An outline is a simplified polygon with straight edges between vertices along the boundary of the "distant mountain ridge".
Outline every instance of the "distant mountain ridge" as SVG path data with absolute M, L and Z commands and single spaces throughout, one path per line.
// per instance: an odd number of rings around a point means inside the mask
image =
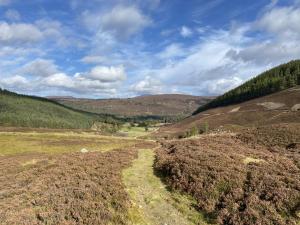
M 138 96 L 133 98 L 119 99 L 92 99 L 70 98 L 59 97 L 50 98 L 62 104 L 73 108 L 91 112 L 96 113 L 102 113 L 109 114 L 126 117 L 141 116 L 158 116 L 185 117 L 190 115 L 200 106 L 205 104 L 215 98 L 213 97 L 204 97 L 187 95 L 179 94 L 165 94 L 161 95 L 156 95 Z

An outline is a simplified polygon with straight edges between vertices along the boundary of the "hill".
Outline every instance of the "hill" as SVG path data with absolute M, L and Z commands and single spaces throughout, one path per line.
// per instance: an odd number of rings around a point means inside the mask
M 194 115 L 175 124 L 163 127 L 156 132 L 155 136 L 174 140 L 161 140 L 161 147 L 157 149 L 156 159 L 154 165 L 155 172 L 163 177 L 170 190 L 186 193 L 193 196 L 197 201 L 196 205 L 198 210 L 206 215 L 209 222 L 222 225 L 244 225 L 271 224 L 286 225 L 299 224 L 300 218 L 300 181 L 300 93 L 299 78 L 299 61 L 293 61 L 266 72 L 218 98 L 197 110 Z
M 164 95 L 160 95 L 142 96 L 133 98 L 123 99 L 79 99 L 67 97 L 55 97 L 50 99 L 55 100 L 60 103 L 70 107 L 95 113 L 101 113 L 127 117 L 141 116 L 178 117 L 185 117 L 190 115 L 200 106 L 205 104 L 214 98 L 212 97 L 202 97 L 186 95 L 174 94 L 168 94 Z
M 104 122 L 117 124 L 118 122 L 115 118 L 104 115 L 99 115 L 69 108 L 51 100 L 43 98 L 31 96 L 21 95 L 5 90 L 0 90 L 0 126 L 32 127 L 45 128 L 54 128 L 77 129 L 77 128 L 84 129 L 91 128 L 95 122 Z
M 176 136 L 181 135 L 187 131 L 192 129 L 203 130 L 228 129 L 232 130 L 244 127 L 251 127 L 284 123 L 300 123 L 300 85 L 292 88 L 265 96 L 233 105 L 231 105 L 210 109 L 185 119 L 178 123 L 159 129 L 159 136 Z
M 198 113 L 209 109 L 227 105 L 234 104 L 260 97 L 296 86 L 297 84 L 300 85 L 300 60 L 295 60 L 288 63 L 283 64 L 263 73 L 252 79 L 248 81 L 242 85 L 232 90 L 217 98 L 205 105 L 199 107 L 199 109 L 193 113 L 194 115 Z

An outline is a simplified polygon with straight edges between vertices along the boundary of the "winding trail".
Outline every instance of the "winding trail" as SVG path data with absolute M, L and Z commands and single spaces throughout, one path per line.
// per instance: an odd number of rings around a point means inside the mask
M 148 149 L 144 150 L 140 150 L 138 159 L 135 160 L 130 168 L 126 169 L 123 173 L 123 180 L 126 186 L 126 189 L 130 196 L 132 201 L 132 207 L 130 210 L 129 214 L 132 225 L 181 225 L 206 224 L 201 214 L 195 210 L 193 206 L 197 203 L 192 199 L 190 197 L 179 194 L 180 193 L 169 192 L 161 179 L 154 174 L 153 167 L 155 156 L 154 150 Z

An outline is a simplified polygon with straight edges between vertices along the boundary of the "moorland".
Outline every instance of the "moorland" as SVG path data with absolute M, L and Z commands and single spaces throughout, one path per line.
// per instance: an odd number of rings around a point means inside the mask
M 244 84 L 216 98 L 206 98 L 176 95 L 144 97 L 129 100 L 90 100 L 57 98 L 53 99 L 22 95 L 5 90 L 0 90 L 0 224 L 58 224 L 73 225 L 107 224 L 111 225 L 128 224 L 170 224 L 271 225 L 296 225 L 300 222 L 300 61 L 296 60 L 276 67 L 248 81 Z M 118 115 L 100 107 L 109 102 L 117 106 L 122 101 Z M 135 100 L 143 101 L 142 108 L 135 113 L 121 110 L 128 105 L 140 105 Z M 160 105 L 158 113 L 151 102 L 160 102 L 166 103 Z M 167 116 L 178 117 L 174 120 L 167 120 Z M 172 101 L 185 103 L 176 104 Z M 168 103 L 165 98 L 171 99 Z

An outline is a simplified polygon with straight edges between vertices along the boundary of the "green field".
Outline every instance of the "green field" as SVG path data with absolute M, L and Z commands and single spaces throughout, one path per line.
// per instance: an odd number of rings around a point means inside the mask
M 59 153 L 78 152 L 88 150 L 86 151 L 91 152 L 98 151 L 103 152 L 111 150 L 131 147 L 138 143 L 138 140 L 108 136 L 101 136 L 96 134 L 81 132 L 83 133 L 65 132 L 49 132 L 48 133 L 28 132 L 0 132 L 0 155 L 11 155 L 25 153 L 49 153 L 47 154 Z
M 142 137 L 150 134 L 158 129 L 157 127 L 148 127 L 148 128 L 136 126 L 129 126 L 131 125 L 127 123 L 123 125 L 119 131 L 119 135 L 120 134 L 124 136 L 131 137 Z

